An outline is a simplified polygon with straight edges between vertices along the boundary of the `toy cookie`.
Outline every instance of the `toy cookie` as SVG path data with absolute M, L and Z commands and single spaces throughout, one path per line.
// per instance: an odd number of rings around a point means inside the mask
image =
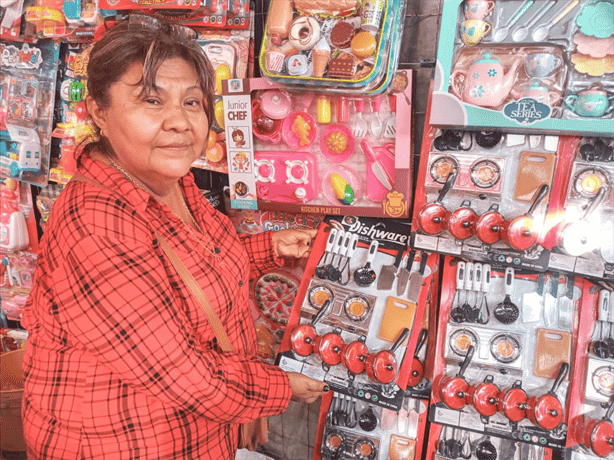
M 338 21 L 333 28 L 331 32 L 330 39 L 331 44 L 335 47 L 339 49 L 348 48 L 350 45 L 355 33 L 354 27 L 349 23 L 345 21 Z

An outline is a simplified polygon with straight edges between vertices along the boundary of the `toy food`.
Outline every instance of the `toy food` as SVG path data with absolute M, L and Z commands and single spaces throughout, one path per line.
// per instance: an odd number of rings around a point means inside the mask
M 336 197 L 342 204 L 347 205 L 351 205 L 354 200 L 354 192 L 352 188 L 348 182 L 344 178 L 338 174 L 332 172 L 330 179 L 331 185 Z
M 327 42 L 325 38 L 321 38 L 316 44 L 313 49 L 312 53 L 313 61 L 313 76 L 319 78 L 323 76 L 325 72 L 331 53 L 331 48 Z
M 340 154 L 338 153 L 344 152 L 347 147 L 348 142 L 348 138 L 343 132 L 339 131 L 332 131 L 326 139 L 326 144 L 329 151 L 335 154 Z
M 355 34 L 354 28 L 349 22 L 343 21 L 339 21 L 333 28 L 330 35 L 330 41 L 333 46 L 340 49 L 347 48 L 349 47 L 353 38 Z
M 347 14 L 356 9 L 357 5 L 357 0 L 296 0 L 295 5 L 296 9 L 306 14 L 321 14 L 340 15 L 340 13 Z M 278 0 L 282 2 L 287 0 Z
M 293 124 L 291 129 L 293 134 L 295 134 L 299 139 L 299 145 L 302 147 L 309 145 L 311 143 L 310 139 L 310 135 L 311 127 L 301 115 L 298 115 L 295 120 Z
M 320 39 L 320 25 L 314 18 L 302 16 L 296 19 L 292 24 L 289 35 L 289 40 L 293 47 L 299 50 L 311 50 Z
M 268 17 L 267 26 L 269 35 L 277 35 L 281 39 L 287 38 L 289 33 L 292 22 L 294 6 L 292 0 L 272 0 Z
M 375 53 L 376 47 L 376 41 L 374 36 L 369 32 L 364 31 L 359 33 L 354 36 L 351 42 L 351 48 L 353 53 L 358 57 L 363 59 L 371 56 Z

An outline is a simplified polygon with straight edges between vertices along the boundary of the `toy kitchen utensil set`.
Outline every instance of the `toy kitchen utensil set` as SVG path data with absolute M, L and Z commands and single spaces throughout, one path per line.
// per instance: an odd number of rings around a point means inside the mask
M 411 107 L 409 103 L 410 85 L 403 92 L 369 97 L 352 98 L 312 92 L 290 93 L 262 79 L 239 80 L 240 88 L 236 93 L 225 81 L 225 116 L 232 206 L 238 208 L 252 208 L 326 214 L 344 214 L 402 218 L 408 216 L 411 195 L 410 138 L 411 123 L 396 124 L 396 119 L 411 120 Z M 350 106 L 358 109 L 350 117 Z
M 415 201 L 413 242 L 417 248 L 451 254 L 490 263 L 509 263 L 515 266 L 544 271 L 548 263 L 548 253 L 541 244 L 545 231 L 546 213 L 555 175 L 557 160 L 558 138 L 547 136 L 526 136 L 487 131 L 478 132 L 441 130 L 427 127 L 424 140 Z
M 430 124 L 447 127 L 462 126 L 486 129 L 522 130 L 526 132 L 585 134 L 611 136 L 614 130 L 614 3 L 610 0 L 523 1 L 519 0 L 454 0 L 444 2 Z
M 462 452 L 465 437 L 469 437 L 470 448 L 465 457 L 459 453 L 450 458 L 471 458 L 472 452 L 479 458 L 475 444 L 491 436 L 499 447 L 507 441 L 530 443 L 549 448 L 564 447 L 567 433 L 567 396 L 573 349 L 572 344 L 576 337 L 574 313 L 582 294 L 584 280 L 564 277 L 554 272 L 533 274 L 499 266 L 464 261 L 445 256 L 434 378 L 429 418 L 433 423 L 454 428 L 451 432 L 434 431 L 431 435 L 432 450 L 445 439 L 454 440 L 459 444 L 449 452 Z M 498 448 L 482 446 L 485 452 Z M 463 434 L 453 434 L 459 428 Z
M 317 244 L 326 237 L 326 242 L 319 253 L 315 245 L 300 287 L 282 348 L 286 347 L 279 361 L 282 368 L 297 371 L 328 382 L 333 390 L 354 397 L 397 411 L 400 409 L 419 333 L 427 289 L 423 289 L 424 282 L 431 276 L 435 255 L 430 259 L 427 253 L 408 250 L 406 243 L 408 237 L 407 226 L 393 221 L 379 222 L 363 218 L 343 218 L 347 225 L 342 225 L 336 221 L 320 230 Z M 401 290 L 397 287 L 404 270 L 410 275 Z M 384 237 L 373 237 L 378 231 Z

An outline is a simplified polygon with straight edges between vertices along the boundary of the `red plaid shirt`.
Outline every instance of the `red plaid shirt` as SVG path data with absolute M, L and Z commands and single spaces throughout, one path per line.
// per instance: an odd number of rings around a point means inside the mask
M 25 310 L 23 325 L 30 333 L 24 365 L 25 379 L 23 418 L 29 459 L 189 459 L 233 459 L 236 451 L 238 424 L 263 416 L 279 414 L 285 409 L 292 393 L 285 372 L 256 358 L 256 336 L 248 305 L 248 279 L 276 266 L 269 233 L 238 237 L 229 220 L 210 205 L 195 185 L 191 174 L 181 179 L 185 197 L 200 226 L 206 229 L 220 253 L 215 257 L 201 246 L 168 207 L 160 204 L 114 169 L 87 157 L 81 172 L 110 189 L 104 189 L 85 182 L 69 183 L 56 202 L 42 240 L 35 277 L 36 283 Z M 225 327 L 234 349 L 232 354 L 220 352 L 214 334 L 201 308 L 155 241 L 154 230 L 163 235 L 201 285 Z

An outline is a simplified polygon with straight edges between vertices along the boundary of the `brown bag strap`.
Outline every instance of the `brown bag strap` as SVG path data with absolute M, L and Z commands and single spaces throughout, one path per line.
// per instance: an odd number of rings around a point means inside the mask
M 191 273 L 176 253 L 164 238 L 157 231 L 156 234 L 162 249 L 184 282 L 198 302 L 214 331 L 216 337 L 221 348 L 225 352 L 233 352 L 232 345 L 223 325 L 204 292 Z M 87 177 L 80 173 L 77 173 L 72 176 L 71 181 L 81 181 L 107 189 L 109 188 Z

